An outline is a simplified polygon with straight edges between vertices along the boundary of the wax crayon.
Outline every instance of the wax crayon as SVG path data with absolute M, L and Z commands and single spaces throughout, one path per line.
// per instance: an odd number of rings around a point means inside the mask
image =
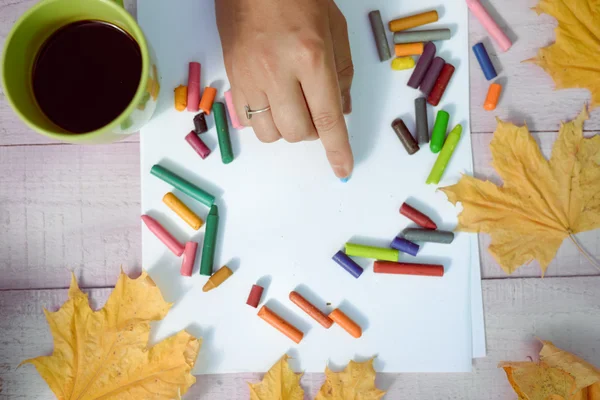
M 217 237 L 219 220 L 218 207 L 214 204 L 210 210 L 206 220 L 206 231 L 204 237 L 203 248 L 201 258 L 200 275 L 211 276 L 213 268 L 214 255 Z
M 213 105 L 217 92 L 215 88 L 208 86 L 204 90 L 199 105 L 199 109 L 203 111 L 206 115 L 210 115 Z
M 187 105 L 187 93 L 188 91 L 187 86 L 181 85 L 174 89 L 174 106 L 177 111 L 183 111 L 186 109 Z
M 361 245 L 352 243 L 346 243 L 345 247 L 345 251 L 346 255 L 367 258 L 390 261 L 398 261 L 399 257 L 399 253 L 398 250 L 393 249 L 370 246 Z
M 420 226 L 424 228 L 433 230 L 437 229 L 437 225 L 427 216 L 421 212 L 411 206 L 405 202 L 402 205 L 399 210 L 400 214 L 405 216 Z
M 201 113 L 196 114 L 193 120 L 195 131 L 198 134 L 202 134 L 208 131 L 208 129 L 206 121 L 204 112 L 199 112 Z
M 419 146 L 413 136 L 404 123 L 402 119 L 398 118 L 392 122 L 392 128 L 403 145 L 408 154 L 411 155 L 415 153 L 419 150 Z
M 444 269 L 443 265 L 408 263 L 376 261 L 373 268 L 374 273 L 391 274 L 414 275 L 424 276 L 441 277 L 444 275 Z
M 428 184 L 438 184 L 453 154 L 462 134 L 462 126 L 459 124 L 450 132 L 436 161 L 426 182 Z
M 220 102 L 216 102 L 213 106 L 216 127 L 217 131 L 219 147 L 222 161 L 224 164 L 228 164 L 232 162 L 234 158 L 226 115 L 225 108 L 224 104 Z
M 393 59 L 391 64 L 391 68 L 394 70 L 399 71 L 410 69 L 415 67 L 415 62 L 413 58 L 409 56 L 405 57 L 398 57 Z
M 183 254 L 184 250 L 184 245 L 182 244 L 169 232 L 157 221 L 151 217 L 147 215 L 142 215 L 141 218 L 150 231 L 161 241 L 165 244 L 169 250 L 179 257 Z
M 231 123 L 234 129 L 243 129 L 244 127 L 240 122 L 236 112 L 231 90 L 229 90 L 225 92 L 225 97 L 227 109 Z
M 362 335 L 362 330 L 360 326 L 339 309 L 335 309 L 329 314 L 329 318 L 345 330 L 352 336 L 355 338 L 360 338 Z
M 433 10 L 431 11 L 425 12 L 413 15 L 406 17 L 396 19 L 389 22 L 388 26 L 390 31 L 395 32 L 401 31 L 409 29 L 427 24 L 438 21 L 438 15 L 437 11 Z
M 445 61 L 440 57 L 435 57 L 432 62 L 420 85 L 420 89 L 424 96 L 428 96 L 433 88 L 445 64 Z
M 415 89 L 419 87 L 432 61 L 435 56 L 436 50 L 436 46 L 430 42 L 425 44 L 422 56 L 420 56 L 415 68 L 407 84 L 410 88 L 411 87 Z
M 211 152 L 210 148 L 204 143 L 201 138 L 197 135 L 195 131 L 191 131 L 185 138 L 186 141 L 202 159 L 206 159 Z
M 437 153 L 441 150 L 444 143 L 446 137 L 446 133 L 449 121 L 449 115 L 446 111 L 440 110 L 437 114 L 431 136 L 430 149 L 433 153 Z
M 502 51 L 507 51 L 512 46 L 512 42 L 504 32 L 498 25 L 480 2 L 479 0 L 466 0 L 468 7 L 496 42 Z
M 263 287 L 255 284 L 256 285 L 253 285 L 249 294 L 246 304 L 251 306 L 252 307 L 257 308 L 260 302 L 264 289 Z
M 434 106 L 437 106 L 444 94 L 452 76 L 455 70 L 455 68 L 452 64 L 446 63 L 442 69 L 437 80 L 436 81 L 433 88 L 430 93 L 427 99 L 428 103 Z
M 453 242 L 454 236 L 453 232 L 437 230 L 418 229 L 412 228 L 406 228 L 401 234 L 402 237 L 413 242 L 431 242 L 436 243 L 449 244 Z
M 483 72 L 485 77 L 488 81 L 496 77 L 497 75 L 495 68 L 483 43 L 481 41 L 472 47 L 472 48 L 478 62 Z
M 208 207 L 212 206 L 215 200 L 214 196 L 196 186 L 165 168 L 157 164 L 155 164 L 151 169 L 151 174 L 157 177 L 167 183 L 173 186 L 185 194 L 200 202 Z
M 422 55 L 424 48 L 424 42 L 418 42 L 415 43 L 398 44 L 394 46 L 395 54 L 397 57 L 401 57 L 417 55 Z
M 197 62 L 190 62 L 189 64 L 187 98 L 187 111 L 197 112 L 199 110 L 200 90 L 200 83 L 201 65 Z
M 451 33 L 450 29 L 435 29 L 431 30 L 426 30 L 404 31 L 394 33 L 393 39 L 395 44 L 411 43 L 418 42 L 427 42 L 439 40 L 449 40 L 451 37 Z
M 192 242 L 190 241 L 185 244 L 182 264 L 180 270 L 180 275 L 190 277 L 192 274 L 197 252 L 198 244 L 197 242 Z
M 349 257 L 342 251 L 338 251 L 332 258 L 335 262 L 343 268 L 355 278 L 358 278 L 364 272 L 363 268 L 359 266 L 356 262 Z
M 334 321 L 332 320 L 315 306 L 298 293 L 292 290 L 289 295 L 289 299 L 312 318 L 320 324 L 326 329 L 330 328 Z
M 497 106 L 502 90 L 502 86 L 496 83 L 492 83 L 489 88 L 484 104 L 484 109 L 488 111 L 494 110 Z
M 369 12 L 369 18 L 380 61 L 382 62 L 391 59 L 391 54 L 386 34 L 380 12 L 379 10 Z
M 395 249 L 410 255 L 416 256 L 419 250 L 420 246 L 412 242 L 400 237 L 395 237 L 389 246 L 394 249 Z
M 219 286 L 233 274 L 232 270 L 228 266 L 223 266 L 212 275 L 208 280 L 203 287 L 203 292 L 207 292 Z
M 275 328 L 285 335 L 293 341 L 298 344 L 300 343 L 302 339 L 304 334 L 299 330 L 295 327 L 286 321 L 266 306 L 262 306 L 258 313 L 258 316 Z
M 203 224 L 203 220 L 199 217 L 176 196 L 170 192 L 165 194 L 163 198 L 163 202 L 182 219 L 192 228 L 197 231 Z

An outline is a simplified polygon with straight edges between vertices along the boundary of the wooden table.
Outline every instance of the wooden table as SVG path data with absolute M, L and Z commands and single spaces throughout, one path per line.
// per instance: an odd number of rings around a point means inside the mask
M 137 135 L 110 146 L 75 146 L 58 143 L 32 132 L 11 111 L 0 88 L 0 330 L 0 398 L 19 399 L 51 399 L 53 395 L 31 365 L 15 369 L 23 359 L 52 353 L 52 340 L 41 309 L 57 309 L 66 298 L 70 270 L 74 271 L 97 308 L 105 303 L 121 267 L 133 274 L 141 270 L 139 145 Z M 389 392 L 387 399 L 515 399 L 514 395 L 497 363 L 503 360 L 525 360 L 536 355 L 539 348 L 534 336 L 555 341 L 558 346 L 581 355 L 594 364 L 600 365 L 600 281 L 598 273 L 568 241 L 563 244 L 544 279 L 539 279 L 539 266 L 534 262 L 507 278 L 487 252 L 489 237 L 481 236 L 480 241 L 488 351 L 488 357 L 474 362 L 474 372 L 469 374 L 381 374 L 378 385 Z M 491 51 L 491 56 L 501 75 L 499 81 L 506 85 L 500 106 L 494 113 L 484 112 L 481 106 L 488 84 L 471 57 L 471 112 L 475 172 L 478 177 L 499 181 L 490 165 L 489 144 L 495 128 L 495 116 L 518 123 L 526 122 L 545 154 L 549 155 L 560 121 L 574 118 L 591 96 L 584 90 L 553 91 L 553 82 L 539 67 L 522 61 L 534 56 L 538 48 L 553 42 L 556 21 L 547 16 L 537 16 L 531 9 L 536 0 L 485 0 L 516 43 L 508 53 L 501 54 Z M 260 374 L 201 376 L 187 398 L 248 399 L 246 380 L 260 380 Z M 33 0 L 0 0 L 0 46 L 17 18 L 37 1 Z M 600 231 L 578 235 L 582 244 L 595 258 L 600 258 Z M 475 19 L 470 20 L 470 36 L 472 44 L 482 40 L 490 50 L 492 43 Z M 302 381 L 307 393 L 314 395 L 322 383 L 323 374 L 306 374 Z M 600 110 L 595 110 L 585 126 L 588 136 L 600 131 Z M 135 0 L 130 0 L 129 9 L 135 14 Z

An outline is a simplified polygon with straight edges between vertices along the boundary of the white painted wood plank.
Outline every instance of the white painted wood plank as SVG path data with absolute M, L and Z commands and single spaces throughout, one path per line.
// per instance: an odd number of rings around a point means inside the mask
M 496 125 L 495 116 L 521 124 L 526 121 L 532 131 L 557 131 L 560 121 L 574 118 L 581 110 L 584 104 L 590 101 L 589 91 L 581 89 L 572 89 L 555 91 L 552 79 L 540 68 L 532 63 L 523 63 L 523 61 L 535 57 L 538 49 L 554 42 L 556 21 L 552 17 L 545 15 L 538 16 L 531 8 L 537 4 L 538 0 L 482 0 L 482 2 L 506 30 L 514 45 L 507 53 L 502 53 L 488 36 L 485 30 L 473 15 L 470 16 L 470 45 L 483 41 L 499 74 L 497 82 L 503 85 L 504 89 L 498 108 L 492 112 L 485 111 L 482 107 L 490 82 L 486 81 L 472 52 L 470 57 L 471 79 L 471 125 L 473 132 L 493 132 Z M 600 130 L 600 107 L 592 112 L 590 121 L 585 126 L 586 130 Z
M 138 143 L 101 146 L 83 146 L 57 145 L 0 147 L 0 269 L 1 273 L 0 288 L 29 288 L 64 287 L 70 270 L 74 270 L 81 277 L 83 286 L 105 286 L 114 284 L 121 264 L 126 270 L 140 269 L 140 188 Z
M 506 87 L 498 109 L 491 113 L 483 110 L 482 106 L 489 84 L 483 77 L 473 56 L 470 60 L 471 76 L 471 105 L 472 129 L 474 133 L 491 132 L 495 129 L 495 115 L 517 122 L 527 121 L 533 131 L 552 131 L 558 128 L 560 120 L 566 120 L 574 117 L 590 97 L 586 90 L 575 90 L 553 91 L 553 83 L 549 76 L 535 65 L 521 63 L 536 54 L 538 48 L 550 44 L 554 39 L 553 29 L 556 22 L 549 16 L 537 16 L 531 9 L 537 0 L 484 0 L 484 4 L 489 7 L 504 25 L 509 27 L 511 39 L 518 38 L 510 51 L 503 53 L 496 53 L 485 31 L 472 16 L 470 20 L 470 40 L 472 45 L 483 39 L 490 52 L 493 61 L 501 72 L 499 79 Z M 10 108 L 0 87 L 0 145 L 53 143 L 53 140 L 36 134 L 19 121 Z M 13 23 L 37 0 L 0 0 L 0 48 Z M 589 130 L 600 130 L 600 109 L 592 112 L 592 118 L 585 127 Z M 135 16 L 136 0 L 126 0 L 127 7 Z M 138 137 L 134 136 L 125 140 L 137 141 Z
M 484 297 L 489 357 L 475 361 L 473 374 L 386 374 L 378 377 L 378 384 L 389 392 L 385 399 L 447 399 L 500 400 L 516 398 L 505 379 L 503 371 L 496 368 L 497 363 L 504 360 L 523 361 L 536 356 L 540 346 L 534 338 L 538 337 L 554 341 L 556 345 L 579 355 L 596 365 L 600 365 L 600 337 L 596 334 L 600 328 L 600 277 L 584 278 L 509 279 L 484 281 Z M 66 289 L 0 292 L 0 363 L 1 395 L 9 399 L 52 399 L 52 394 L 32 366 L 16 367 L 23 359 L 51 353 L 52 340 L 42 312 L 44 306 L 54 311 L 66 298 Z M 197 383 L 185 398 L 193 399 L 230 400 L 248 398 L 247 380 L 260 380 L 261 374 L 234 374 L 230 375 L 199 376 Z M 318 391 L 323 379 L 323 374 L 308 374 L 300 381 L 311 398 Z M 90 293 L 94 307 L 101 306 L 110 293 L 110 289 L 93 289 Z

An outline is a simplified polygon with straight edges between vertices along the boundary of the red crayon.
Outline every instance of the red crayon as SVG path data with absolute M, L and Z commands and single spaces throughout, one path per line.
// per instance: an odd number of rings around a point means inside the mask
M 264 288 L 261 286 L 257 285 L 253 285 L 248 297 L 246 304 L 251 306 L 255 308 L 259 305 L 263 292 Z
M 444 93 L 455 70 L 454 66 L 448 63 L 446 63 L 442 69 L 434 85 L 433 89 L 430 93 L 427 99 L 428 103 L 434 106 L 438 105 Z
M 174 238 L 172 234 L 167 231 L 161 224 L 151 217 L 147 215 L 142 215 L 141 218 L 146 225 L 152 233 L 164 243 L 175 255 L 180 256 L 184 253 L 184 245 Z
M 428 217 L 424 214 L 404 202 L 400 209 L 400 214 L 401 214 L 407 217 L 423 228 L 434 230 L 437 229 L 437 225 Z
M 443 265 L 409 263 L 407 263 L 380 261 L 375 261 L 373 269 L 374 273 L 393 274 L 412 275 L 427 276 L 442 277 L 444 274 L 444 269 Z

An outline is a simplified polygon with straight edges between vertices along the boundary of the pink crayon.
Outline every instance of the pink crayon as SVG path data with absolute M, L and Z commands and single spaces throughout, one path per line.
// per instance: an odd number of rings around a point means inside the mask
M 198 62 L 189 62 L 188 83 L 188 89 L 187 106 L 187 110 L 190 111 L 197 112 L 199 109 L 200 93 L 200 77 L 201 67 Z
M 180 256 L 184 253 L 184 246 L 178 241 L 174 238 L 172 234 L 167 231 L 161 224 L 151 217 L 147 215 L 142 215 L 141 218 L 142 220 L 153 234 L 167 246 L 175 255 Z
M 231 90 L 229 90 L 225 92 L 225 97 L 227 108 L 231 122 L 232 126 L 236 129 L 243 129 L 244 127 L 240 122 L 237 115 L 233 101 Z
M 192 275 L 193 268 L 195 261 L 197 252 L 198 244 L 197 242 L 186 242 L 183 257 L 183 261 L 181 266 L 180 273 L 183 276 L 188 276 L 188 277 Z
M 206 145 L 194 131 L 192 131 L 184 138 L 197 153 L 204 160 L 211 152 L 210 148 Z
M 497 43 L 503 52 L 507 51 L 512 46 L 512 42 L 504 32 L 498 25 L 483 6 L 479 0 L 466 0 L 468 7 L 492 37 Z

